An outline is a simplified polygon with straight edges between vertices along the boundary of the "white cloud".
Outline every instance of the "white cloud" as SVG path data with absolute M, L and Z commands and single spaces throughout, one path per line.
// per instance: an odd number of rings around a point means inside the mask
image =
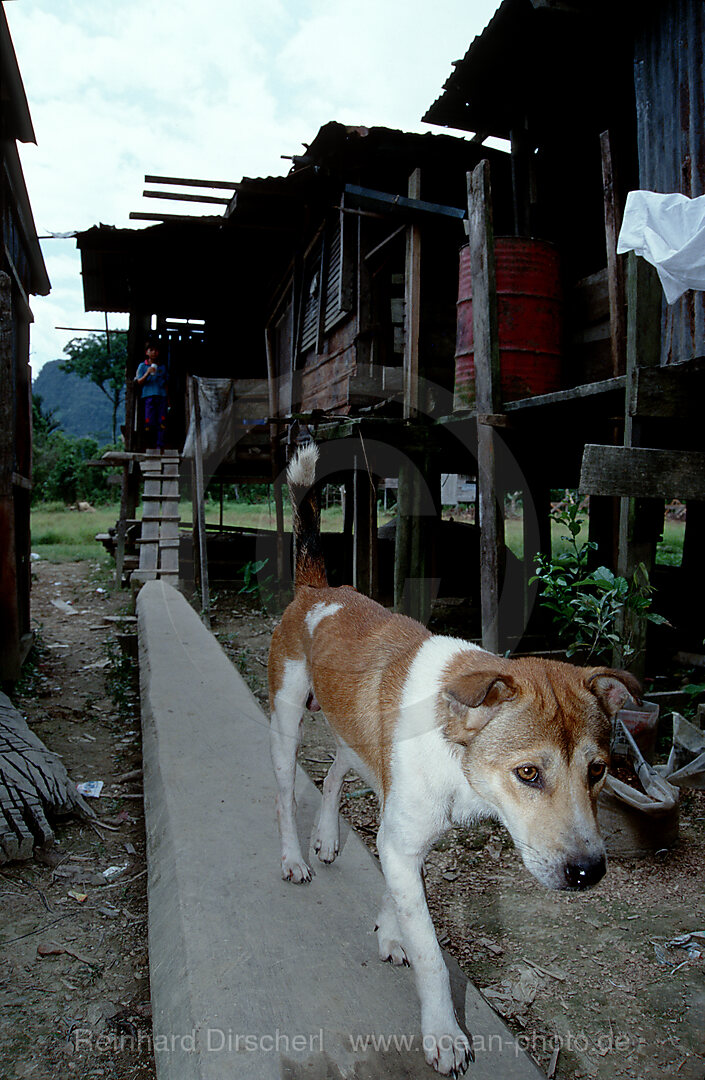
M 145 173 L 227 179 L 283 173 L 289 167 L 280 155 L 298 153 L 327 120 L 421 130 L 420 117 L 439 93 L 452 64 L 492 16 L 494 0 L 439 0 L 431 7 L 423 0 L 359 0 L 355 5 L 337 0 L 132 0 L 24 0 L 6 8 L 39 144 L 20 149 L 39 234 L 87 228 L 100 221 L 127 228 L 130 210 L 154 211 L 161 204 L 141 198 Z M 54 293 L 47 299 L 34 298 L 33 369 L 60 355 L 68 335 L 53 331 L 55 325 L 96 326 L 96 315 L 83 312 L 79 258 L 72 240 L 50 240 L 43 245 Z

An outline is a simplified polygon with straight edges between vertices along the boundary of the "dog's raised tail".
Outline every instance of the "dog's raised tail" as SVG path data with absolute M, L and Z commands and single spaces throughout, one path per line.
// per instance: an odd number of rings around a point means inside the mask
M 295 556 L 295 588 L 303 586 L 318 588 L 328 585 L 320 538 L 320 508 L 315 486 L 316 468 L 319 456 L 317 447 L 312 443 L 298 449 L 287 469 L 287 480 L 291 498 Z

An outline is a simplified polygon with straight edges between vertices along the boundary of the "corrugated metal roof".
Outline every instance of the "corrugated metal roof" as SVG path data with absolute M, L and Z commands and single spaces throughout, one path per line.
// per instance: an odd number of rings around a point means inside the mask
M 613 77 L 620 77 L 628 5 L 608 4 L 606 0 L 575 0 L 550 6 L 530 0 L 504 0 L 485 29 L 477 36 L 444 84 L 444 90 L 422 118 L 427 122 L 507 139 L 525 112 L 539 113 L 546 126 L 559 127 L 570 121 L 571 111 L 577 108 L 599 114 L 613 95 Z
M 0 107 L 2 111 L 3 127 L 2 137 L 25 142 L 37 143 L 33 127 L 29 108 L 20 71 L 4 9 L 0 6 Z

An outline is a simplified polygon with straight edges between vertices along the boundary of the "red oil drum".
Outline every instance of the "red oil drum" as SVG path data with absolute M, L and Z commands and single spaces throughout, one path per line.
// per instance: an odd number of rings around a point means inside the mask
M 561 295 L 558 251 L 548 242 L 522 237 L 500 237 L 495 240 L 496 277 L 498 298 L 498 328 L 502 398 L 506 401 L 547 393 L 560 389 L 562 338 Z M 472 294 L 469 245 L 460 249 L 459 283 L 455 364 L 455 409 L 470 409 L 475 407 L 475 383 Z

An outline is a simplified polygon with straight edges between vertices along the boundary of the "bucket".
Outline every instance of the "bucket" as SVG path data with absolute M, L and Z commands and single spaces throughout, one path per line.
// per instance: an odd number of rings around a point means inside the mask
M 501 382 L 502 399 L 506 401 L 547 393 L 560 389 L 562 338 L 561 295 L 558 251 L 548 242 L 522 237 L 498 237 L 495 242 L 495 249 Z M 472 289 L 469 245 L 460 249 L 455 368 L 455 410 L 475 407 L 475 382 Z
M 617 715 L 634 739 L 647 762 L 652 763 L 655 755 L 658 731 L 659 711 L 659 705 L 643 700 L 638 707 L 635 703 L 629 704 L 619 711 Z M 624 752 L 619 746 L 613 746 L 612 753 Z M 616 735 L 617 741 L 620 735 Z

